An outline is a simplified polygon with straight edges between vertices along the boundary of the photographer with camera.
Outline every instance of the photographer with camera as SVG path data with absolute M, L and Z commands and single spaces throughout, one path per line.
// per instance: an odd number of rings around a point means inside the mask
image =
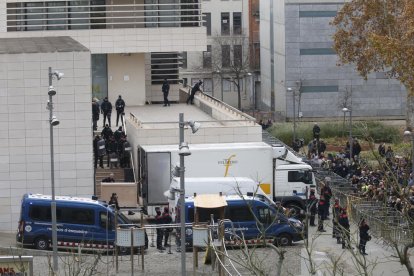
M 359 231 L 360 239 L 359 248 L 359 252 L 363 255 L 368 255 L 366 252 L 366 243 L 371 240 L 371 236 L 368 233 L 368 232 L 370 228 L 366 222 L 365 219 L 362 219 L 359 225 Z

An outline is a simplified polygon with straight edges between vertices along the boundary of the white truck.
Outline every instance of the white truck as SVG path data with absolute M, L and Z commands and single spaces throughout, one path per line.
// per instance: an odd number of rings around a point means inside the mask
M 311 166 L 305 163 L 280 144 L 270 146 L 263 142 L 247 142 L 243 143 L 189 144 L 191 155 L 185 157 L 185 177 L 247 177 L 260 183 L 260 187 L 275 202 L 280 201 L 283 206 L 299 212 L 305 208 L 306 191 L 317 186 Z M 140 182 L 140 196 L 150 216 L 155 214 L 154 210 L 156 206 L 168 205 L 168 201 L 163 192 L 169 190 L 174 170 L 179 164 L 178 145 L 145 145 L 138 147 L 138 178 Z

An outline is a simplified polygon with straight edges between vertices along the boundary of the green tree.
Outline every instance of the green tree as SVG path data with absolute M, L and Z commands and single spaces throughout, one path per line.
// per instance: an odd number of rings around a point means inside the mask
M 334 48 L 339 56 L 341 63 L 346 64 L 348 63 L 355 64 L 357 71 L 365 78 L 372 72 L 387 72 L 390 77 L 398 79 L 407 89 L 407 126 L 414 126 L 414 49 L 413 45 L 414 33 L 414 1 L 410 0 L 353 0 L 344 4 L 342 8 L 334 19 L 332 23 L 337 29 L 334 35 Z

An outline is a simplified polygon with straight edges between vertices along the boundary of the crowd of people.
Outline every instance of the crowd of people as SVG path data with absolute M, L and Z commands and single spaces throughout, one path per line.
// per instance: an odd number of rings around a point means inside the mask
M 414 219 L 414 174 L 411 170 L 412 166 L 408 158 L 399 156 L 395 154 L 391 146 L 386 146 L 385 143 L 379 143 L 377 150 L 381 166 L 377 168 L 360 158 L 360 154 L 362 150 L 360 143 L 355 137 L 353 139 L 351 148 L 349 140 L 342 149 L 335 153 L 326 153 L 326 144 L 320 138 L 320 129 L 316 123 L 313 130 L 314 138 L 308 145 L 308 157 L 312 164 L 331 171 L 348 180 L 351 185 L 351 194 L 379 202 L 383 202 L 393 209 Z
M 95 160 L 95 168 L 97 168 L 98 162 L 100 167 L 104 168 L 103 160 L 104 156 L 107 156 L 107 167 L 113 168 L 118 166 L 118 165 L 122 168 L 130 168 L 130 153 L 132 148 L 130 144 L 127 140 L 127 137 L 121 125 L 114 133 L 108 124 L 106 124 L 101 133 L 101 135 L 96 135 L 93 141 L 94 154 Z

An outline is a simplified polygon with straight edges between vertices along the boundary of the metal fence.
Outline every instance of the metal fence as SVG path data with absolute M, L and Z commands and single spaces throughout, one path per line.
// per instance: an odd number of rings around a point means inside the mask
M 358 193 L 348 180 L 343 178 L 332 172 L 321 168 L 315 168 L 317 182 L 318 190 L 321 182 L 326 180 L 327 176 L 330 178 L 329 182 L 334 197 L 339 199 L 341 206 L 346 206 L 350 217 L 354 222 L 359 223 L 361 219 L 365 219 L 370 227 L 370 231 L 371 235 L 383 241 L 387 244 L 398 244 L 400 245 L 412 242 L 414 238 L 413 224 L 402 213 L 390 207 L 386 206 L 383 202 L 379 202 L 359 195 Z

